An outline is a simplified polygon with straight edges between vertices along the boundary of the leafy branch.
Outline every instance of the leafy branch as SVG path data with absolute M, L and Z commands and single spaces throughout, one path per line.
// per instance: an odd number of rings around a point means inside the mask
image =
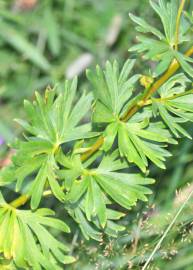
M 147 88 L 144 91 L 142 95 L 140 95 L 140 98 L 135 101 L 132 105 L 124 114 L 120 119 L 121 121 L 126 122 L 135 114 L 138 110 L 147 105 L 147 101 L 164 83 L 181 67 L 179 62 L 175 59 L 174 59 L 165 73 L 151 85 Z M 81 160 L 84 161 L 90 157 L 95 152 L 100 149 L 104 142 L 104 137 L 102 136 L 101 135 L 93 145 L 88 148 L 90 149 L 81 155 Z M 176 23 L 176 38 L 175 49 L 178 47 L 176 46 L 179 34 L 179 26 L 181 14 L 185 3 L 185 1 L 182 1 L 180 6 L 178 12 Z M 29 196 L 24 194 L 11 203 L 12 206 L 17 207 L 21 206 L 21 205 L 25 204 L 30 197 Z M 189 48 L 184 55 L 190 57 L 193 53 L 193 47 Z M 47 192 L 45 192 L 46 196 Z
M 179 63 L 174 59 L 170 66 L 165 74 L 161 76 L 162 77 L 157 80 L 156 80 L 150 88 L 145 90 L 144 93 L 141 98 L 134 103 L 131 108 L 128 109 L 121 119 L 121 121 L 125 122 L 129 120 L 134 114 L 144 106 L 146 106 L 147 102 L 148 99 L 167 81 L 180 67 Z M 104 142 L 104 138 L 101 136 L 90 148 L 87 152 L 83 153 L 81 157 L 83 159 L 81 160 L 86 160 L 88 158 L 94 153 L 102 146 Z M 193 53 L 193 47 L 192 47 L 184 54 L 187 56 L 191 56 Z
M 92 238 L 100 242 L 103 233 L 115 238 L 125 228 L 116 222 L 126 214 L 121 210 L 113 210 L 112 205 L 116 204 L 121 209 L 128 210 L 135 206 L 138 200 L 147 201 L 147 197 L 152 191 L 146 186 L 153 184 L 155 180 L 148 176 L 150 162 L 165 170 L 165 160 L 172 154 L 167 150 L 168 144 L 177 144 L 177 140 L 183 136 L 192 138 L 183 127 L 183 123 L 189 121 L 193 122 L 193 95 L 192 90 L 188 90 L 191 84 L 193 75 L 192 62 L 193 46 L 183 54 L 178 48 L 191 43 L 191 23 L 186 22 L 182 11 L 186 1 L 182 1 L 180 6 L 173 0 L 167 3 L 162 0 L 157 2 L 150 1 L 151 6 L 160 18 L 163 26 L 162 32 L 135 15 L 130 15 L 131 19 L 137 24 L 137 30 L 140 34 L 138 38 L 139 43 L 129 49 L 138 53 L 143 53 L 146 59 L 159 63 L 150 77 L 133 73 L 135 59 L 128 59 L 121 69 L 117 61 L 107 62 L 104 68 L 97 66 L 95 71 L 87 70 L 87 77 L 92 87 L 92 94 L 84 92 L 77 101 L 76 95 L 78 85 L 77 78 L 65 82 L 64 90 L 60 92 L 56 89 L 47 89 L 43 97 L 37 92 L 34 102 L 24 101 L 24 107 L 28 120 L 15 119 L 25 130 L 24 138 L 16 141 L 13 145 L 16 151 L 10 166 L 4 168 L 0 173 L 0 186 L 14 185 L 16 192 L 20 191 L 25 193 L 8 204 L 1 194 L 0 207 L 0 236 L 0 250 L 5 258 L 12 259 L 17 266 L 25 268 L 31 266 L 35 269 L 61 269 L 60 263 L 72 263 L 74 259 L 63 254 L 68 250 L 45 229 L 43 225 L 64 231 L 69 232 L 68 226 L 60 220 L 50 218 L 51 212 L 47 209 L 38 209 L 43 197 L 53 195 L 72 218 L 78 223 L 81 230 L 86 239 Z M 19 210 L 28 200 L 30 200 L 30 210 Z M 31 243 L 34 250 L 31 255 L 31 246 L 25 246 L 25 241 Z M 22 244 L 18 254 L 16 249 L 19 240 Z M 142 92 L 138 92 L 141 83 L 145 88 Z M 43 241 L 44 237 L 49 240 L 46 247 Z M 86 117 L 91 108 L 91 119 Z M 46 260 L 47 256 L 51 260 L 50 266 Z M 4 235 L 9 235 L 8 242 Z M 182 73 L 176 73 L 180 68 Z

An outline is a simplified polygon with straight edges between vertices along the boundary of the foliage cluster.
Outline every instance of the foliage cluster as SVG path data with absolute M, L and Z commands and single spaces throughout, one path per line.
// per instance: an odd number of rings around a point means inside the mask
M 14 186 L 16 192 L 24 194 L 9 203 L 1 192 L 0 207 L 0 252 L 17 267 L 28 269 L 62 269 L 62 264 L 72 263 L 75 259 L 68 254 L 68 247 L 58 240 L 54 232 L 47 230 L 51 228 L 67 233 L 70 231 L 69 226 L 62 220 L 52 217 L 53 213 L 49 208 L 40 208 L 43 198 L 51 195 L 55 197 L 57 201 L 79 226 L 85 238 L 100 241 L 105 234 L 115 238 L 118 233 L 125 230 L 124 226 L 120 225 L 118 221 L 131 209 L 137 204 L 138 200 L 147 201 L 147 195 L 152 193 L 148 185 L 153 184 L 154 180 L 149 175 L 151 171 L 150 163 L 162 169 L 166 168 L 165 161 L 171 154 L 168 148 L 169 144 L 177 144 L 179 138 L 184 137 L 191 138 L 184 126 L 184 122 L 193 121 L 193 91 L 191 87 L 193 75 L 192 58 L 193 51 L 192 42 L 192 14 L 183 12 L 185 1 L 181 1 L 180 5 L 174 0 L 170 2 L 159 0 L 158 2 L 150 1 L 151 6 L 162 22 L 162 29 L 157 29 L 141 18 L 130 14 L 131 19 L 137 24 L 137 31 L 139 32 L 138 43 L 128 50 L 143 55 L 146 59 L 157 62 L 156 68 L 147 76 L 134 73 L 135 59 L 128 59 L 120 69 L 117 61 L 107 62 L 104 68 L 97 66 L 95 71 L 87 70 L 87 77 L 92 88 L 92 92 L 84 92 L 79 100 L 75 100 L 77 88 L 77 78 L 65 82 L 62 89 L 47 89 L 43 98 L 37 91 L 33 102 L 25 101 L 24 104 L 27 120 L 15 119 L 24 129 L 23 139 L 18 139 L 13 145 L 15 151 L 11 165 L 1 170 L 0 175 L 0 186 Z M 30 200 L 29 209 L 18 209 Z M 89 116 L 85 122 L 85 115 Z

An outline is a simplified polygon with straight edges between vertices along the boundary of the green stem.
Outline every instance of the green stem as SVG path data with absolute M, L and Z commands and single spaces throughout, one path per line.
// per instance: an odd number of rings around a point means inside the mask
M 11 202 L 10 205 L 15 208 L 19 208 L 18 207 L 23 205 L 27 202 L 30 197 L 29 195 L 24 194 L 22 195 L 14 200 L 14 201 Z
M 182 0 L 180 5 L 178 11 L 176 22 L 176 26 L 175 39 L 175 48 L 176 52 L 178 50 L 179 34 L 180 22 L 181 16 L 186 0 Z
M 100 136 L 97 140 L 91 147 L 89 150 L 81 155 L 81 160 L 83 161 L 87 159 L 101 147 L 104 142 L 104 137 L 102 136 Z
M 11 202 L 10 205 L 15 208 L 17 208 L 23 205 L 29 200 L 30 196 L 31 195 L 24 194 L 22 195 L 14 200 L 14 201 Z M 51 190 L 47 190 L 43 192 L 43 196 L 45 197 L 51 195 L 52 193 L 52 191 Z
M 178 63 L 176 59 L 174 59 L 170 65 L 167 71 L 147 90 L 149 91 L 145 91 L 141 101 L 144 102 L 148 100 L 166 81 L 180 68 L 180 64 Z M 128 110 L 122 118 L 121 120 L 125 122 L 135 114 L 141 107 L 136 103 L 133 107 Z M 184 54 L 187 56 L 191 56 L 193 53 L 193 46 Z

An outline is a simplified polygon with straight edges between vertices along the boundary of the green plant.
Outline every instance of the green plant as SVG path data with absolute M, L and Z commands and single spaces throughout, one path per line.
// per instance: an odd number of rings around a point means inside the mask
M 75 102 L 77 85 L 77 79 L 66 81 L 63 90 L 47 89 L 44 98 L 36 92 L 36 100 L 32 103 L 25 100 L 24 107 L 29 121 L 16 120 L 25 130 L 24 139 L 16 141 L 13 146 L 16 152 L 12 159 L 12 164 L 0 171 L 0 186 L 15 185 L 16 192 L 23 192 L 21 196 L 10 202 L 4 200 L 2 193 L 0 203 L 0 251 L 5 259 L 11 260 L 17 267 L 37 269 L 62 269 L 61 263 L 69 263 L 74 261 L 73 257 L 62 254 L 68 252 L 68 248 L 48 232 L 46 226 L 65 232 L 69 232 L 69 227 L 62 221 L 49 216 L 54 215 L 50 209 L 38 208 L 43 197 L 53 195 L 63 206 L 66 211 L 79 225 L 86 239 L 92 238 L 100 242 L 103 233 L 114 237 L 125 228 L 116 221 L 125 215 L 123 208 L 130 209 L 135 206 L 138 200 L 146 201 L 151 191 L 146 185 L 152 184 L 154 180 L 148 176 L 149 172 L 148 168 L 150 161 L 159 167 L 165 170 L 165 159 L 171 155 L 167 148 L 169 144 L 177 144 L 177 139 L 182 136 L 191 137 L 182 126 L 184 122 L 193 121 L 193 92 L 191 85 L 193 74 L 192 61 L 193 47 L 191 42 L 192 32 L 192 25 L 191 16 L 183 12 L 185 0 L 178 6 L 177 1 L 173 0 L 169 3 L 159 0 L 159 3 L 151 1 L 151 5 L 162 21 L 163 27 L 162 32 L 150 25 L 141 18 L 131 15 L 131 19 L 136 23 L 139 34 L 139 44 L 133 46 L 129 51 L 143 52 L 146 59 L 159 62 L 155 69 L 149 76 L 137 74 L 130 76 L 136 60 L 128 59 L 120 70 L 117 61 L 107 62 L 104 69 L 97 66 L 95 72 L 87 70 L 87 76 L 92 86 L 92 93 L 84 93 L 79 100 Z M 84 117 L 91 108 L 92 114 L 91 121 L 83 121 Z M 17 209 L 26 204 L 30 199 L 30 210 Z M 114 210 L 113 205 L 119 205 L 121 210 Z

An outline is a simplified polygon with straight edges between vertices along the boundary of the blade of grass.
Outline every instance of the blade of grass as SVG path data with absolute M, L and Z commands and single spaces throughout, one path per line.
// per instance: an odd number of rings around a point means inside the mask
M 41 69 L 47 72 L 50 70 L 50 65 L 46 58 L 45 58 L 37 48 L 26 39 L 18 32 L 6 23 L 2 22 L 1 21 L 0 28 L 0 36 L 4 41 L 8 43 L 18 51 L 21 53 L 32 62 Z
M 147 268 L 149 264 L 153 258 L 155 254 L 160 248 L 162 243 L 169 232 L 175 223 L 177 219 L 190 199 L 193 194 L 193 189 L 192 189 L 184 202 L 179 209 L 171 222 L 160 239 L 152 252 L 148 258 L 145 264 L 142 269 L 143 270 L 147 269 Z

